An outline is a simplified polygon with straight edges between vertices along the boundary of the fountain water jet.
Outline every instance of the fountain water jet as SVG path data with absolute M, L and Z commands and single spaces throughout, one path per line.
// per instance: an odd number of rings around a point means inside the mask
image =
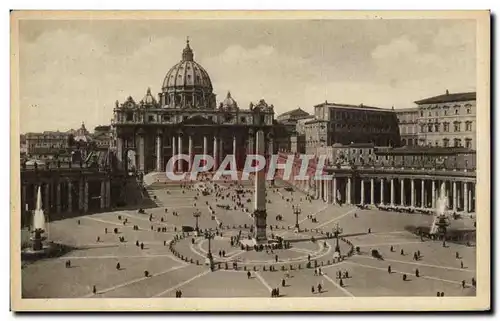
M 43 234 L 45 233 L 45 218 L 42 206 L 41 187 L 39 186 L 38 188 L 36 206 L 35 210 L 33 212 L 33 219 L 32 228 L 33 234 L 30 239 L 32 243 L 32 251 L 39 251 L 43 250 L 43 246 L 42 242 L 45 238 Z

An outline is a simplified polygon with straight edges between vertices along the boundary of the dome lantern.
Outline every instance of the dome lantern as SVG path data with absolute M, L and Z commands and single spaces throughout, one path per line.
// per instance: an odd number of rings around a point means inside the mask
M 183 51 L 182 56 L 182 61 L 194 61 L 194 54 L 191 48 L 190 49 L 189 41 L 189 37 L 187 37 L 186 44 L 186 46 Z

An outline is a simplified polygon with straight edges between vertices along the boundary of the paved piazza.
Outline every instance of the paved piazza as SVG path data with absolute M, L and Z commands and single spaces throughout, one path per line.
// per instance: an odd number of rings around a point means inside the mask
M 358 209 L 354 207 L 326 204 L 318 200 L 308 201 L 303 193 L 298 191 L 288 192 L 280 185 L 267 191 L 268 227 L 268 234 L 294 240 L 289 249 L 266 251 L 242 250 L 240 246 L 230 246 L 231 237 L 247 238 L 252 221 L 253 195 L 247 191 L 242 198 L 248 212 L 240 209 L 216 207 L 214 194 L 203 196 L 198 191 L 171 184 L 154 183 L 147 192 L 156 197 L 157 208 L 145 209 L 145 215 L 135 210 L 108 212 L 51 222 L 48 226 L 49 239 L 76 248 L 62 257 L 41 260 L 23 265 L 22 290 L 24 298 L 42 298 L 105 297 L 114 298 L 175 297 L 176 291 L 181 289 L 183 297 L 269 297 L 272 289 L 279 288 L 280 297 L 327 296 L 435 296 L 438 291 L 448 296 L 475 296 L 475 288 L 471 286 L 471 280 L 476 277 L 476 248 L 450 243 L 445 249 L 439 241 L 423 241 L 403 229 L 408 225 L 430 225 L 432 217 L 418 214 L 408 214 Z M 205 261 L 208 250 L 208 239 L 191 234 L 182 236 L 181 226 L 195 226 L 194 209 L 200 210 L 199 227 L 218 232 L 210 242 L 216 269 L 211 272 Z M 344 240 L 340 241 L 341 252 L 346 255 L 352 247 L 360 246 L 360 252 L 341 260 L 334 260 L 335 238 L 325 238 L 338 223 L 343 230 Z M 302 211 L 299 217 L 301 233 L 294 233 L 295 216 L 291 207 L 299 204 Z M 227 184 L 220 184 L 225 190 L 220 193 L 234 195 L 236 188 Z M 468 219 L 451 222 L 455 225 L 472 226 L 472 222 Z M 371 257 L 371 249 L 376 249 L 384 256 L 381 260 Z M 337 271 L 348 272 L 348 277 L 342 279 L 343 287 L 337 277 Z M 231 200 L 226 197 L 218 204 L 234 206 Z M 421 252 L 421 259 L 414 262 L 412 253 Z M 320 275 L 315 275 L 315 265 L 322 270 Z M 249 181 L 243 189 L 253 190 Z M 64 267 L 67 260 L 71 260 L 71 268 Z M 307 215 L 312 215 L 318 222 L 313 222 Z M 214 218 L 210 213 L 210 206 L 215 212 Z M 136 245 L 136 241 L 144 245 L 143 249 Z M 119 242 L 118 237 L 124 237 L 125 242 Z M 219 256 L 219 251 L 225 251 L 225 256 Z M 462 288 L 462 280 L 466 280 L 466 287 Z M 318 293 L 317 288 L 321 283 L 322 291 Z M 417 268 L 421 276 L 414 276 Z M 403 274 L 407 274 L 407 280 L 403 282 Z M 393 273 L 387 273 L 389 264 Z M 282 215 L 282 220 L 277 220 L 277 215 Z M 118 228 L 118 234 L 113 233 L 114 228 Z M 93 285 L 98 293 L 93 293 Z M 310 258 L 311 268 L 307 267 Z

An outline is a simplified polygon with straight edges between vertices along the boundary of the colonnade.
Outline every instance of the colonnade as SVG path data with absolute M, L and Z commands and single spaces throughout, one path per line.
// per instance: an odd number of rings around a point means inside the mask
M 447 209 L 457 213 L 462 212 L 466 213 L 475 212 L 475 193 L 476 189 L 475 182 L 471 182 L 455 180 L 443 180 L 423 178 L 372 177 L 338 176 L 328 180 L 314 180 L 312 177 L 308 180 L 289 181 L 298 188 L 310 194 L 313 198 L 322 200 L 328 203 L 335 204 L 342 203 L 346 204 L 398 206 L 407 207 L 436 209 L 440 198 L 445 204 Z
M 154 168 L 149 168 L 146 163 L 147 145 L 148 140 L 145 133 L 141 131 L 138 132 L 138 139 L 135 148 L 137 160 L 137 169 L 142 172 L 147 172 L 151 170 L 160 171 L 164 171 L 170 157 L 179 156 L 186 153 L 189 157 L 188 162 L 182 161 L 177 161 L 175 170 L 179 172 L 186 171 L 193 166 L 194 156 L 199 153 L 212 156 L 214 159 L 214 171 L 218 168 L 224 159 L 226 155 L 233 155 L 237 161 L 238 167 L 241 168 L 244 162 L 243 156 L 255 153 L 255 139 L 253 130 L 239 132 L 229 137 L 221 133 L 196 133 L 196 130 L 187 130 L 182 132 L 173 133 L 168 136 L 164 136 L 163 131 L 157 131 L 154 142 L 155 160 Z M 123 138 L 117 137 L 117 153 L 119 162 L 123 162 L 124 152 L 125 146 Z M 272 153 L 274 146 L 273 139 L 266 139 L 268 153 Z M 168 147 L 170 151 L 165 152 L 165 144 L 168 139 L 170 141 Z M 195 141 L 200 142 L 200 135 L 202 138 L 202 143 L 195 147 Z

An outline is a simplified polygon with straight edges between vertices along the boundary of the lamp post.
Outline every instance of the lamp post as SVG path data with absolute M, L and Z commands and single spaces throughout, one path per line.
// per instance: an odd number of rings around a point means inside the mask
M 297 205 L 292 205 L 293 213 L 296 217 L 296 220 L 295 227 L 299 233 L 300 230 L 299 229 L 299 218 L 298 218 L 301 213 L 301 208 Z
M 212 257 L 211 246 L 211 239 L 213 239 L 215 235 L 215 233 L 210 231 L 206 231 L 205 234 L 205 238 L 208 239 L 208 250 L 207 257 L 210 261 L 211 265 L 212 264 L 213 256 Z
M 343 229 L 340 227 L 338 223 L 337 222 L 335 226 L 332 230 L 333 233 L 336 240 L 335 252 L 339 252 L 340 255 L 339 237 L 339 235 L 343 233 Z
M 199 231 L 198 220 L 201 215 L 201 213 L 199 209 L 196 209 L 194 213 L 193 212 L 193 217 L 195 217 L 195 227 L 196 225 L 195 229 L 198 234 Z

